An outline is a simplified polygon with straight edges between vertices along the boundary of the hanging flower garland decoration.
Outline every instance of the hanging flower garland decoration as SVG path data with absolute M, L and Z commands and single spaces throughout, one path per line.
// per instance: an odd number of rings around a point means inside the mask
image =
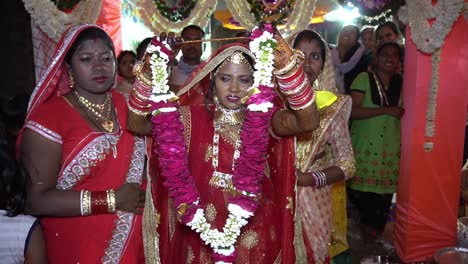
M 387 21 L 392 20 L 393 15 L 395 15 L 399 9 L 405 2 L 404 0 L 339 0 L 338 3 L 344 7 L 354 6 L 359 8 L 361 15 L 360 17 L 356 19 L 356 23 L 360 25 L 369 25 L 376 26 Z
M 197 2 L 198 1 L 192 0 L 181 0 L 173 6 L 168 6 L 168 2 L 161 0 L 153 0 L 154 3 L 160 14 L 164 16 L 166 18 L 174 22 L 176 22 L 187 18 L 188 17 L 195 6 Z
M 167 82 L 167 74 L 165 66 L 171 57 L 166 45 L 154 38 L 148 51 L 151 55 L 151 62 L 153 93 L 151 97 L 153 137 L 155 141 L 154 150 L 159 157 L 162 177 L 164 177 L 164 185 L 167 187 L 174 206 L 178 212 L 179 220 L 197 232 L 202 240 L 212 248 L 212 255 L 215 263 L 233 263 L 236 258 L 235 244 L 241 232 L 241 228 L 247 224 L 250 217 L 254 215 L 257 205 L 257 196 L 261 191 L 263 177 L 266 160 L 265 155 L 268 143 L 268 129 L 273 111 L 272 101 L 275 95 L 272 88 L 273 51 L 277 42 L 273 39 L 272 26 L 266 26 L 263 30 L 255 29 L 252 35 L 251 47 L 256 48 L 256 70 L 254 74 L 254 84 L 248 90 L 249 96 L 246 100 L 247 107 L 245 119 L 241 127 L 240 136 L 242 143 L 242 148 L 234 166 L 233 185 L 229 199 L 228 208 L 229 214 L 222 232 L 214 228 L 207 222 L 203 205 L 188 166 L 188 157 L 183 134 L 184 128 L 177 110 L 177 104 L 171 99 L 174 95 L 170 91 Z
M 425 133 L 426 141 L 423 146 L 425 151 L 432 151 L 434 144 L 431 139 L 435 135 L 436 127 L 436 115 L 437 97 L 439 85 L 439 68 L 441 49 L 444 44 L 445 39 L 462 10 L 464 0 L 439 0 L 434 6 L 430 0 L 406 0 L 407 4 L 401 8 L 398 14 L 401 21 L 411 27 L 411 38 L 413 42 L 420 51 L 432 55 L 432 71 L 429 95 L 426 111 L 426 118 Z M 431 26 L 428 21 L 435 18 Z
M 71 12 L 67 14 L 60 9 L 50 0 L 23 0 L 26 9 L 31 16 L 31 18 L 47 36 L 56 42 L 58 42 L 63 33 L 70 27 L 82 23 L 89 23 L 94 24 L 99 16 L 102 4 L 102 0 L 86 0 L 76 1 L 76 4 Z M 70 3 L 70 5 L 74 3 Z
M 440 0 L 433 6 L 431 0 L 407 0 L 407 4 L 401 8 L 398 14 L 401 21 L 411 27 L 411 38 L 419 50 L 425 53 L 431 54 L 436 50 L 443 46 L 445 38 L 450 31 L 455 21 L 458 17 L 463 7 L 464 0 Z M 428 21 L 432 19 L 435 19 L 431 26 Z

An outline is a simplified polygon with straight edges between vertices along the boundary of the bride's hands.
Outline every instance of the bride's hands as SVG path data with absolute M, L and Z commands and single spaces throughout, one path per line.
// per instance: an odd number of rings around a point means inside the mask
M 275 50 L 274 51 L 274 68 L 278 70 L 283 68 L 287 65 L 290 60 L 290 59 L 294 54 L 293 50 L 291 48 L 284 38 L 281 35 L 279 31 L 275 28 L 274 35 L 274 37 L 277 42 L 277 46 Z

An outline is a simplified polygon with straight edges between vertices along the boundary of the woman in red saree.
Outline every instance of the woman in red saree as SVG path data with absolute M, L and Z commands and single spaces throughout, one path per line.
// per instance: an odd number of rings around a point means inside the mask
M 102 29 L 94 25 L 79 25 L 68 30 L 61 39 L 53 61 L 35 88 L 29 103 L 27 118 L 20 139 L 20 159 L 25 165 L 31 177 L 31 181 L 29 185 L 26 209 L 29 214 L 41 216 L 50 263 L 144 263 L 141 225 L 142 221 L 141 208 L 144 203 L 144 192 L 140 189 L 144 167 L 145 144 L 142 138 L 132 135 L 125 129 L 127 110 L 125 98 L 111 89 L 115 81 L 116 70 L 114 49 L 111 39 Z
M 183 137 L 187 152 L 188 165 L 203 207 L 205 220 L 215 229 L 226 232 L 224 228 L 228 217 L 231 191 L 236 192 L 235 183 L 238 161 L 236 152 L 240 150 L 242 158 L 242 148 L 249 148 L 239 142 L 242 135 L 241 127 L 247 119 L 248 113 L 240 99 L 247 95 L 246 90 L 254 82 L 252 62 L 255 58 L 246 46 L 237 43 L 221 47 L 187 85 L 182 88 L 178 95 L 182 102 L 191 102 L 186 97 L 190 89 L 204 84 L 199 82 L 211 75 L 212 86 L 204 87 L 208 94 L 207 101 L 214 103 L 203 105 L 198 104 L 199 100 L 193 100 L 194 104 L 187 106 L 179 106 L 180 119 L 183 125 Z M 260 193 L 256 198 L 257 208 L 236 239 L 234 256 L 223 263 L 295 263 L 294 239 L 295 191 L 294 145 L 292 137 L 278 138 L 271 135 L 289 136 L 314 129 L 317 123 L 316 108 L 314 103 L 309 106 L 301 110 L 276 110 L 271 120 L 270 129 L 266 126 L 267 145 L 265 154 L 267 161 L 261 169 L 262 177 Z M 218 261 L 211 247 L 204 242 L 205 238 L 179 221 L 180 207 L 174 206 L 175 200 L 171 194 L 171 189 L 161 167 L 161 160 L 165 158 L 161 153 L 154 153 L 160 161 L 152 163 L 154 212 L 158 216 L 157 227 L 159 242 L 146 243 L 157 247 L 145 249 L 148 257 L 148 252 L 159 252 L 160 259 L 146 259 L 150 263 L 212 263 Z M 129 110 L 129 129 L 138 133 L 148 134 L 148 120 L 140 112 Z M 286 65 L 275 59 L 275 67 L 281 69 Z M 298 60 L 297 69 L 301 69 L 302 60 Z M 155 226 L 145 226 L 145 232 L 150 229 Z M 289 57 L 284 57 L 285 62 L 291 61 Z M 133 91 L 131 97 L 140 91 Z M 289 50 L 289 46 L 282 47 Z M 279 43 L 285 45 L 285 41 Z

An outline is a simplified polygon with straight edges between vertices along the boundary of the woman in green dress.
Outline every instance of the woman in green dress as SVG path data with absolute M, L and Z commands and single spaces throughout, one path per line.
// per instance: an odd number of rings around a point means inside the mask
M 356 160 L 356 171 L 354 177 L 348 181 L 349 193 L 350 200 L 358 209 L 361 219 L 361 224 L 370 229 L 371 233 L 378 235 L 383 231 L 393 194 L 396 192 L 399 173 L 401 133 L 400 128 L 400 120 L 405 111 L 400 105 L 400 96 L 402 84 L 402 78 L 398 72 L 400 60 L 400 48 L 398 44 L 393 42 L 388 42 L 380 45 L 377 50 L 376 57 L 376 65 L 373 71 L 363 72 L 356 77 L 351 86 L 351 95 L 353 102 L 352 113 L 351 138 Z

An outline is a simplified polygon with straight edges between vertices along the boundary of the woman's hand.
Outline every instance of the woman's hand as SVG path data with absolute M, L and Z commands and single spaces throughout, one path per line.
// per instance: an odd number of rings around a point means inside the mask
M 399 119 L 402 117 L 405 111 L 404 108 L 396 106 L 388 106 L 390 107 L 385 107 L 385 112 L 389 115 L 393 116 Z
M 284 39 L 281 35 L 279 31 L 275 29 L 274 36 L 274 37 L 277 42 L 277 46 L 275 50 L 274 51 L 274 68 L 277 69 L 281 69 L 285 67 L 287 65 L 294 53 L 288 43 Z
M 142 213 L 145 202 L 145 191 L 141 190 L 138 184 L 134 183 L 126 183 L 120 187 L 115 193 L 116 201 L 116 208 L 120 210 L 134 213 L 138 214 Z

